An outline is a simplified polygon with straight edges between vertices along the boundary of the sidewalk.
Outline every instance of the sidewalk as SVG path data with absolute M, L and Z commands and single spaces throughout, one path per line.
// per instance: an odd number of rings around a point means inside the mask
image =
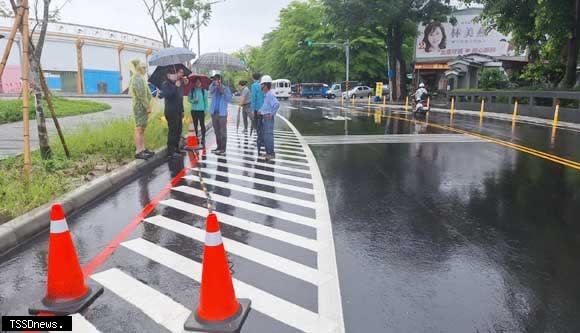
M 94 98 L 94 100 L 110 104 L 112 108 L 109 110 L 83 115 L 59 118 L 59 122 L 64 133 L 69 132 L 82 125 L 86 124 L 102 122 L 109 120 L 128 117 L 132 114 L 131 109 L 131 99 L 109 98 Z M 0 160 L 11 156 L 21 154 L 23 150 L 23 122 L 17 122 L 0 125 Z M 36 120 L 30 120 L 30 133 L 31 149 L 34 150 L 38 148 L 38 133 Z M 47 126 L 49 134 L 55 134 L 56 130 L 49 112 L 45 109 Z M 60 142 L 52 140 L 51 144 L 60 144 Z

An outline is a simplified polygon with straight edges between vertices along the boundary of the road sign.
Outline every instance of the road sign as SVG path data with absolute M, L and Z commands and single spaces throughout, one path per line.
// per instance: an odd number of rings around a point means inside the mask
M 376 82 L 376 90 L 375 95 L 381 97 L 383 93 L 383 83 L 381 82 Z

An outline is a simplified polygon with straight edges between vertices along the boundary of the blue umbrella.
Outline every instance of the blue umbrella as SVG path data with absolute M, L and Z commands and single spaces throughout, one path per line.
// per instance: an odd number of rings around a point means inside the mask
M 149 60 L 149 65 L 156 66 L 168 66 L 178 64 L 182 64 L 190 61 L 195 58 L 195 54 L 191 51 L 185 48 L 166 48 L 155 52 L 151 56 Z

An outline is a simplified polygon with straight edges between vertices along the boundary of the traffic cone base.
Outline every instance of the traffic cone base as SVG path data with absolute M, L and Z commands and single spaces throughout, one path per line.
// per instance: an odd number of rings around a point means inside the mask
M 94 302 L 95 299 L 103 293 L 103 288 L 95 284 L 89 284 L 85 281 L 72 238 L 66 220 L 64 209 L 60 204 L 54 204 L 51 209 L 50 222 L 50 232 L 48 246 L 48 262 L 47 283 L 46 292 L 44 298 L 38 303 L 29 308 L 29 314 L 48 313 L 56 315 L 67 315 L 80 312 Z
M 188 331 L 214 333 L 236 333 L 240 332 L 243 324 L 248 316 L 251 306 L 251 301 L 248 299 L 236 299 L 240 306 L 238 312 L 231 317 L 224 320 L 216 321 L 208 321 L 204 320 L 198 316 L 197 311 L 193 311 L 189 318 L 187 320 L 184 325 L 184 329 Z
M 78 299 L 70 300 L 60 300 L 56 301 L 45 299 L 38 303 L 32 305 L 29 309 L 29 314 L 34 315 L 41 313 L 51 313 L 57 316 L 64 316 L 76 313 L 79 313 L 92 304 L 104 291 L 103 287 L 92 282 L 87 282 L 88 289 L 85 295 Z

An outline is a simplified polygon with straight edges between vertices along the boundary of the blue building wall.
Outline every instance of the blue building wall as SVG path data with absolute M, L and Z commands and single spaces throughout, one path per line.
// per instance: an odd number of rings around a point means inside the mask
M 98 94 L 102 93 L 109 94 L 120 94 L 121 92 L 120 81 L 121 77 L 119 71 L 113 71 L 97 70 L 87 69 L 83 71 L 84 75 L 84 82 L 85 94 Z M 99 85 L 106 85 L 106 91 L 99 91 Z
M 50 76 L 46 78 L 46 79 L 48 87 L 51 90 L 62 90 L 62 84 L 61 77 L 59 76 Z

